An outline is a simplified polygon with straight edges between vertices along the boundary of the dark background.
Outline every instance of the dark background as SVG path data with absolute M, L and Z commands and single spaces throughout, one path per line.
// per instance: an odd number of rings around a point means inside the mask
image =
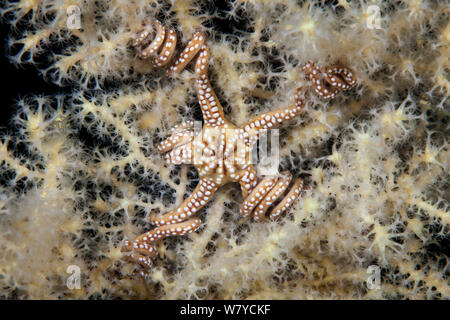
M 1 94 L 0 115 L 0 135 L 11 130 L 11 117 L 17 113 L 17 109 L 16 104 L 18 99 L 35 95 L 42 96 L 49 96 L 58 93 L 67 92 L 71 88 L 62 88 L 44 79 L 44 77 L 34 65 L 26 64 L 17 65 L 12 61 L 8 57 L 11 51 L 8 47 L 8 39 L 12 36 L 18 36 L 5 19 L 0 21 L 0 81 Z
M 64 87 L 60 87 L 44 77 L 35 65 L 27 64 L 16 65 L 13 61 L 8 58 L 12 53 L 16 53 L 19 47 L 12 48 L 8 48 L 8 39 L 11 37 L 20 37 L 21 32 L 31 28 L 24 22 L 18 22 L 18 29 L 21 31 L 15 31 L 8 22 L 8 14 L 4 18 L 0 17 L 0 49 L 1 93 L 0 116 L 0 137 L 3 133 L 11 131 L 11 119 L 13 115 L 17 113 L 16 101 L 20 98 L 36 95 L 41 96 L 53 96 L 58 93 L 70 93 L 72 89 L 69 84 Z M 239 26 L 239 21 L 232 21 L 216 18 L 210 21 L 211 25 L 219 26 L 220 31 L 231 32 L 235 28 Z M 204 8 L 212 12 L 216 10 L 220 13 L 224 10 L 230 10 L 229 5 L 224 1 L 214 1 L 209 8 Z M 48 48 L 37 59 L 48 67 L 47 53 L 53 51 Z M 26 22 L 26 18 L 21 20 Z

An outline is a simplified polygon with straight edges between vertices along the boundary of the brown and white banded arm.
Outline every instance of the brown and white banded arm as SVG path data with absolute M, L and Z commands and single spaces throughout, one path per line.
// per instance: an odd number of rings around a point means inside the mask
M 251 213 L 256 221 L 261 221 L 266 219 L 268 214 L 269 219 L 275 219 L 290 207 L 300 195 L 303 187 L 303 181 L 300 179 L 292 179 L 292 175 L 288 172 L 283 172 L 281 177 L 275 177 L 267 176 L 262 179 L 253 190 L 245 199 L 241 209 L 241 215 L 244 217 L 249 216 Z
M 121 249 L 121 252 L 130 252 L 130 254 L 124 256 L 125 259 L 138 264 L 145 268 L 150 268 L 152 265 L 152 259 L 157 256 L 157 250 L 154 244 L 147 241 L 146 242 L 138 241 L 137 239 L 133 241 L 125 241 Z
M 167 163 L 176 165 L 181 164 L 192 164 L 193 158 L 193 146 L 192 142 L 194 138 L 194 125 L 193 121 L 187 121 L 173 127 L 170 131 L 171 135 L 159 143 L 157 146 L 158 152 L 165 153 L 165 159 Z
M 251 193 L 258 183 L 258 178 L 255 170 L 252 165 L 245 171 L 242 177 L 240 177 L 239 184 L 240 182 L 241 190 L 244 199 L 247 198 L 250 193 Z
M 176 209 L 172 211 L 167 213 L 160 217 L 154 216 L 150 216 L 148 220 L 153 224 L 157 226 L 179 223 L 188 219 L 193 215 L 209 201 L 213 196 L 218 187 L 218 186 L 212 179 L 208 178 L 202 178 L 190 196 L 184 200 L 184 202 Z
M 273 220 L 274 219 L 275 219 L 288 209 L 295 201 L 300 195 L 303 189 L 303 180 L 297 178 L 293 180 L 292 186 L 290 187 L 289 191 L 278 204 L 274 207 L 273 207 L 269 213 L 269 218 Z
M 253 143 L 264 133 L 269 129 L 277 127 L 282 122 L 290 120 L 294 118 L 302 112 L 305 105 L 304 101 L 301 94 L 301 87 L 296 89 L 294 96 L 294 104 L 287 108 L 270 111 L 266 113 L 257 116 L 248 122 L 243 126 L 244 129 L 249 135 L 251 143 Z
M 202 32 L 197 32 L 177 58 L 170 66 L 167 72 L 170 77 L 184 70 L 189 63 L 196 58 L 195 68 L 196 78 L 196 89 L 199 102 L 202 111 L 205 124 L 214 127 L 219 126 L 225 123 L 223 109 L 216 95 L 213 90 L 208 78 L 209 49 L 205 44 L 206 35 Z M 170 27 L 167 31 L 160 22 L 156 21 L 153 25 L 154 26 L 156 35 L 149 45 L 148 44 L 151 33 L 150 29 L 145 29 L 137 35 L 132 44 L 139 49 L 139 56 L 144 59 L 149 57 L 153 57 L 152 64 L 158 67 L 162 67 L 168 64 L 173 57 L 177 39 L 175 31 Z
M 143 59 L 151 57 L 152 59 L 152 64 L 158 67 L 162 67 L 168 64 L 173 56 L 176 45 L 177 38 L 175 30 L 172 28 L 166 29 L 159 21 L 155 21 L 152 25 L 155 30 L 155 36 L 151 42 L 150 41 L 151 30 L 147 28 L 140 32 L 134 40 L 133 42 L 133 46 L 139 49 L 139 57 Z
M 190 142 L 194 139 L 194 131 L 192 130 L 181 130 L 176 132 L 158 144 L 157 147 L 158 151 L 162 153 L 171 151 L 172 150 L 176 148 L 184 145 Z
M 154 242 L 155 242 L 169 236 L 181 236 L 196 231 L 201 224 L 201 220 L 197 218 L 193 218 L 183 222 L 172 224 L 163 225 L 153 229 L 143 234 L 131 242 L 126 240 L 121 250 L 123 252 L 131 252 L 131 254 L 127 255 L 126 259 L 137 263 L 146 268 L 150 268 L 152 264 L 151 260 L 157 256 L 157 251 Z
M 185 67 L 196 57 L 197 53 L 201 50 L 204 45 L 205 41 L 205 34 L 202 32 L 196 32 L 194 36 L 188 43 L 184 50 L 180 53 L 178 57 L 174 62 L 168 69 L 168 74 L 171 76 L 184 70 Z
M 193 144 L 194 143 L 190 142 L 183 145 L 177 147 L 172 150 L 171 150 L 165 154 L 165 161 L 170 164 L 176 165 L 185 164 L 193 164 L 194 159 L 193 157 L 194 151 Z
M 193 38 L 168 70 L 169 75 L 181 72 L 187 65 L 191 61 L 196 58 L 195 68 L 196 78 L 196 89 L 199 103 L 202 111 L 205 124 L 214 127 L 222 125 L 225 121 L 223 109 L 208 79 L 208 66 L 210 54 L 208 48 L 205 43 L 206 35 L 202 32 L 195 33 Z
M 199 103 L 203 113 L 203 117 L 206 126 L 219 127 L 225 123 L 225 118 L 223 109 L 212 87 L 207 75 L 209 56 L 210 56 L 208 47 L 203 45 L 196 62 L 195 71 L 197 76 L 196 83 L 196 89 Z
M 318 64 L 309 60 L 302 68 L 305 73 L 306 77 L 312 84 L 315 92 L 321 97 L 325 99 L 330 99 L 336 97 L 341 91 L 348 90 L 355 86 L 357 82 L 352 72 L 348 68 L 342 67 L 329 67 L 323 72 Z
M 161 239 L 168 236 L 181 236 L 192 232 L 198 229 L 202 221 L 198 218 L 193 218 L 186 221 L 180 222 L 179 223 L 162 225 L 147 232 L 138 237 L 135 241 L 141 243 L 151 243 Z
M 240 212 L 243 217 L 246 217 L 251 214 L 256 207 L 259 203 L 264 197 L 274 186 L 278 178 L 267 176 L 261 180 L 249 195 L 245 199 L 241 207 L 241 211 Z

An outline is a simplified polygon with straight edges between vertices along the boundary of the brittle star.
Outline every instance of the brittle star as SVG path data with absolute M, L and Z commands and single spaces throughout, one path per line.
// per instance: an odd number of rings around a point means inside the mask
M 257 175 L 251 160 L 252 147 L 262 134 L 284 122 L 292 119 L 301 113 L 305 105 L 300 95 L 301 87 L 296 90 L 294 103 L 289 107 L 265 113 L 257 116 L 239 128 L 226 120 L 223 109 L 212 87 L 207 75 L 210 52 L 205 43 L 205 33 L 197 32 L 176 61 L 167 69 L 170 75 L 181 72 L 190 61 L 197 57 L 195 65 L 196 83 L 196 92 L 203 116 L 204 123 L 200 133 L 195 135 L 192 122 L 186 122 L 172 129 L 172 135 L 160 143 L 157 147 L 159 152 L 166 152 L 166 161 L 171 164 L 193 164 L 199 173 L 199 183 L 189 197 L 176 209 L 161 216 L 150 216 L 149 221 L 156 227 L 138 237 L 133 241 L 125 241 L 122 251 L 132 253 L 126 257 L 146 268 L 150 268 L 152 264 L 151 259 L 157 256 L 155 242 L 167 236 L 184 235 L 196 231 L 201 224 L 201 220 L 193 216 L 211 199 L 218 188 L 230 182 L 239 182 L 244 200 L 240 212 L 243 217 L 253 214 L 255 220 L 262 220 L 267 217 L 273 220 L 288 209 L 300 195 L 303 187 L 303 180 L 293 177 L 289 172 L 283 172 L 281 176 L 267 176 L 261 179 Z M 340 91 L 350 89 L 356 82 L 351 72 L 345 68 L 330 68 L 323 73 L 317 64 L 309 61 L 302 68 L 318 94 L 324 98 L 334 98 Z M 160 67 L 168 64 L 173 55 L 176 42 L 176 33 L 171 27 L 167 32 L 160 22 L 156 22 L 155 40 L 149 41 L 151 31 L 147 29 L 140 32 L 133 45 L 139 48 L 141 58 L 154 57 L 153 64 Z

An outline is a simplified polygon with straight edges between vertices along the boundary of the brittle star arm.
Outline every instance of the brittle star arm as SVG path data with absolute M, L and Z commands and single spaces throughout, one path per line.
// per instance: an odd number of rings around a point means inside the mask
M 215 126 L 219 126 L 225 123 L 225 121 L 223 109 L 209 81 L 207 73 L 208 71 L 208 64 L 210 55 L 208 47 L 204 44 L 205 40 L 205 34 L 202 32 L 197 32 L 189 43 L 169 70 L 169 75 L 179 72 L 184 69 L 189 62 L 198 54 L 195 65 L 196 81 L 196 90 L 200 106 L 203 114 L 203 118 L 206 125 Z
M 193 121 L 188 121 L 176 126 L 170 130 L 171 135 L 167 138 L 160 142 L 157 146 L 159 152 L 165 153 L 165 159 L 168 163 L 173 164 L 191 164 L 193 159 L 192 160 L 193 150 L 193 146 L 192 142 L 194 138 Z
M 243 127 L 245 131 L 249 135 L 251 143 L 254 143 L 267 129 L 274 128 L 283 122 L 294 118 L 302 112 L 305 105 L 304 101 L 301 96 L 300 92 L 302 88 L 301 87 L 296 89 L 295 96 L 295 102 L 291 106 L 287 108 L 270 111 L 257 116 L 245 124 Z
M 280 202 L 270 210 L 269 215 L 270 219 L 275 219 L 290 207 L 298 197 L 303 187 L 303 181 L 297 178 L 293 180 L 291 174 L 287 172 L 283 172 L 281 177 L 266 176 L 262 180 L 253 190 L 245 200 L 241 208 L 241 214 L 244 218 L 252 213 L 256 222 L 266 218 L 266 213 L 272 205 L 277 201 Z M 293 182 L 290 187 L 291 181 Z
M 190 142 L 188 143 L 183 145 L 175 148 L 171 150 L 165 154 L 165 161 L 170 164 L 176 165 L 185 164 L 192 164 L 193 162 L 193 157 L 194 151 L 193 144 L 194 143 Z
M 242 195 L 244 199 L 251 193 L 257 184 L 258 182 L 258 178 L 255 170 L 253 166 L 249 166 L 242 176 L 239 181 L 241 188 Z
M 192 232 L 198 229 L 201 223 L 200 218 L 194 218 L 174 224 L 168 224 L 157 227 L 143 234 L 131 242 L 127 240 L 121 250 L 123 252 L 134 252 L 130 255 L 126 258 L 137 263 L 138 263 L 144 267 L 151 267 L 152 264 L 151 259 L 157 257 L 157 251 L 154 242 L 169 236 L 184 235 Z
M 167 31 L 159 21 L 155 21 L 153 24 L 155 35 L 154 40 L 148 45 L 148 38 L 151 33 L 150 28 L 147 28 L 140 32 L 134 40 L 132 45 L 139 48 L 139 56 L 144 59 L 148 58 L 153 56 L 152 62 L 155 66 L 162 67 L 170 62 L 170 58 L 174 52 L 177 40 L 176 33 L 174 29 L 170 27 Z M 156 55 L 160 50 L 160 53 L 157 57 Z
M 219 185 L 214 182 L 213 179 L 207 178 L 201 178 L 198 184 L 190 196 L 184 200 L 184 201 L 178 208 L 159 217 L 155 216 L 150 216 L 148 220 L 153 224 L 157 226 L 168 225 L 173 225 L 174 228 L 177 224 L 182 222 L 188 219 L 193 215 L 207 203 L 213 196 Z
M 318 64 L 312 61 L 308 61 L 302 68 L 305 73 L 306 77 L 312 84 L 315 92 L 321 97 L 325 99 L 335 98 L 342 90 L 348 90 L 355 86 L 357 82 L 355 77 L 350 69 L 343 67 L 329 67 L 323 72 Z
M 209 81 L 207 74 L 207 67 L 209 59 L 209 49 L 205 46 L 203 46 L 198 58 L 196 62 L 196 73 L 197 77 L 196 84 L 196 90 L 198 98 L 199 103 L 203 113 L 203 117 L 205 124 L 213 127 L 222 125 L 225 123 L 225 119 L 223 109 Z
M 157 251 L 154 242 L 166 237 L 171 236 L 184 235 L 196 231 L 201 224 L 201 220 L 192 216 L 211 199 L 218 186 L 212 179 L 206 178 L 202 178 L 191 195 L 187 198 L 179 208 L 160 217 L 151 216 L 149 220 L 157 227 L 143 234 L 131 242 L 127 240 L 121 250 L 123 252 L 132 252 L 125 258 L 137 263 L 146 268 L 151 267 L 152 263 L 151 259 L 157 256 Z

